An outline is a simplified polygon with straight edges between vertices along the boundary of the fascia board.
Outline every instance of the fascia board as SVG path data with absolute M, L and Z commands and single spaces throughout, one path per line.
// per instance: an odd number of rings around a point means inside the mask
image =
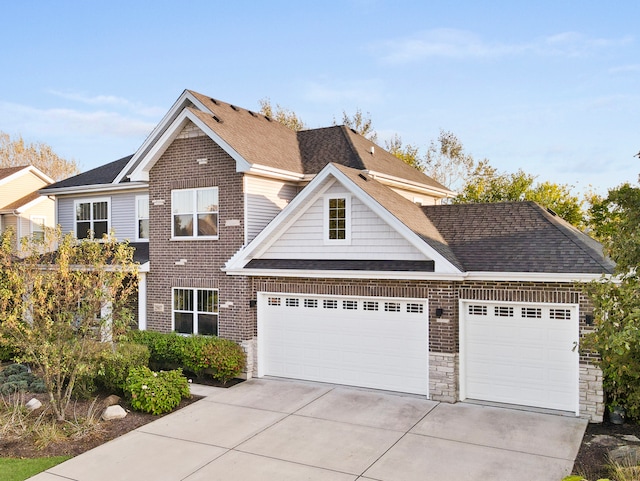
M 356 185 L 345 175 L 339 170 L 334 168 L 336 177 L 342 184 L 348 186 L 350 185 L 354 187 L 349 189 L 357 198 L 378 215 L 393 228 L 398 232 L 427 258 L 435 261 L 439 273 L 461 273 L 452 263 L 426 243 L 423 239 L 382 206 L 374 199 Z
M 118 175 L 113 182 L 118 183 L 122 181 L 130 170 L 136 165 L 149 149 L 166 130 L 182 110 L 186 108 L 189 102 L 195 105 L 202 111 L 209 111 L 189 90 L 184 90 L 180 96 L 161 120 L 147 137 L 127 164 Z
M 382 173 L 376 171 L 368 170 L 367 173 L 380 182 L 387 185 L 392 185 L 400 187 L 416 189 L 425 193 L 439 194 L 444 197 L 456 197 L 456 192 L 446 189 L 442 189 L 424 184 L 414 182 L 401 178 Z
M 141 182 L 129 182 L 131 183 L 117 184 L 97 184 L 78 186 L 73 187 L 55 188 L 51 189 L 47 188 L 37 191 L 41 194 L 46 195 L 88 194 L 93 194 L 103 192 L 111 192 L 120 190 L 124 191 L 137 190 L 148 190 L 148 184 Z
M 149 171 L 173 141 L 177 137 L 188 120 L 191 121 L 224 150 L 236 161 L 236 171 L 244 171 L 250 169 L 250 164 L 216 133 L 212 130 L 197 116 L 187 109 L 184 109 L 173 121 L 147 153 L 144 158 L 137 166 L 130 176 L 131 181 L 149 181 Z
M 229 275 L 237 275 L 255 277 L 284 277 L 307 278 L 327 278 L 350 279 L 367 279 L 408 280 L 461 281 L 465 280 L 464 272 L 457 275 L 449 273 L 413 272 L 401 271 L 359 271 L 321 270 L 267 269 L 226 268 L 221 270 Z
M 278 180 L 301 181 L 308 179 L 308 176 L 302 173 L 297 173 L 287 170 L 274 168 L 254 163 L 250 165 L 249 169 L 242 171 L 248 174 L 253 174 L 257 176 L 273 178 Z

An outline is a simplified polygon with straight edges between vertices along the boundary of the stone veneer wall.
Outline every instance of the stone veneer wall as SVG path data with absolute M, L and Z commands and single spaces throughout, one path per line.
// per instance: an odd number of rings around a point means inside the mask
M 580 416 L 587 418 L 591 422 L 602 422 L 605 408 L 603 385 L 603 376 L 600 368 L 591 364 L 581 364 L 580 369 Z
M 457 354 L 431 352 L 429 358 L 429 388 L 430 398 L 436 401 L 454 403 L 459 400 L 458 378 L 459 374 L 459 358 Z

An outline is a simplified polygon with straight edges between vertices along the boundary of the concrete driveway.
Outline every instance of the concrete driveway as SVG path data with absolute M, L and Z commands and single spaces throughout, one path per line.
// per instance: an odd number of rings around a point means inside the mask
M 207 396 L 202 400 L 70 460 L 32 478 L 36 481 L 124 481 L 128 480 L 245 481 L 334 481 L 371 480 L 388 481 L 469 480 L 490 479 L 494 481 L 506 480 L 558 481 L 571 471 L 587 422 L 577 418 L 461 403 L 453 405 L 426 400 L 415 396 L 305 382 L 270 379 L 254 379 L 227 389 L 194 386 L 194 391 Z

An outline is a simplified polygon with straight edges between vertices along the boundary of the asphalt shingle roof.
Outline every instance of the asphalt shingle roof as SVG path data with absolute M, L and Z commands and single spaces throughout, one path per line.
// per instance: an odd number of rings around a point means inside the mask
M 601 247 L 597 242 L 535 202 L 508 202 L 500 203 L 423 206 L 422 210 L 439 231 L 465 271 L 500 272 L 573 273 L 613 273 L 613 263 L 604 257 Z
M 0 210 L 5 211 L 13 211 L 18 209 L 24 206 L 40 197 L 40 193 L 39 195 L 38 192 L 33 192 L 5 206 L 0 206 Z
M 63 180 L 47 186 L 46 189 L 51 189 L 72 187 L 107 184 L 112 183 L 118 175 L 127 164 L 132 157 L 131 155 L 109 163 Z
M 28 167 L 28 166 L 24 165 L 26 166 L 22 166 L 10 167 L 0 168 L 0 180 L 10 176 L 11 175 L 15 173 Z

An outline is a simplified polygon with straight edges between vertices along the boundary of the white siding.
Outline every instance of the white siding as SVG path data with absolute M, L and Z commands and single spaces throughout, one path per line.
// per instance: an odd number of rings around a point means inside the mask
M 110 199 L 110 227 L 115 233 L 117 239 L 135 241 L 136 237 L 136 210 L 135 201 L 136 195 L 147 194 L 146 190 L 133 192 L 105 194 L 96 193 L 95 195 L 79 196 L 67 196 L 58 198 L 58 222 L 62 228 L 62 233 L 75 232 L 75 223 L 74 202 L 77 200 L 87 200 L 97 198 L 103 198 Z
M 421 252 L 353 195 L 351 201 L 351 243 L 347 245 L 326 244 L 324 240 L 324 198 L 319 198 L 274 243 L 260 258 L 283 259 L 289 258 L 312 259 L 348 259 L 367 260 L 371 259 L 408 260 L 426 260 L 425 256 Z M 339 183 L 328 189 L 327 194 L 347 194 L 346 190 Z
M 431 196 L 424 194 L 397 188 L 393 187 L 389 187 L 394 191 L 409 200 L 415 203 L 418 203 L 422 205 L 439 205 L 442 203 L 442 199 L 437 197 Z
M 12 203 L 37 190 L 44 188 L 48 184 L 32 173 L 28 172 L 0 187 L 0 205 L 4 206 Z
M 249 176 L 245 176 L 246 221 L 246 242 L 250 242 L 297 194 L 297 186 L 280 181 Z

